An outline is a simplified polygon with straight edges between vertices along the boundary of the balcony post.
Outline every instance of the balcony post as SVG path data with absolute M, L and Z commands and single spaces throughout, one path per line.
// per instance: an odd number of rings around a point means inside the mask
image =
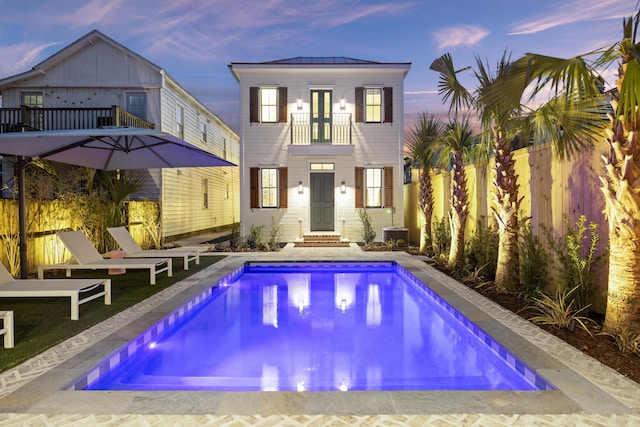
M 117 105 L 112 105 L 112 121 L 114 126 L 120 126 L 120 121 L 119 106 Z

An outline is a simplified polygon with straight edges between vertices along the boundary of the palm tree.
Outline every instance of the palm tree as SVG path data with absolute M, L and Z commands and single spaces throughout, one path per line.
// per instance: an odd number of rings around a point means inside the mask
M 472 93 L 461 84 L 457 76 L 460 72 L 467 71 L 468 67 L 456 71 L 450 54 L 445 54 L 433 62 L 429 68 L 440 73 L 439 84 L 439 92 L 445 102 L 450 101 L 450 112 L 456 112 L 463 108 L 470 108 L 476 111 L 480 118 L 482 126 L 481 142 L 486 146 L 485 153 L 494 152 L 494 168 L 493 181 L 495 191 L 491 208 L 499 229 L 498 261 L 495 280 L 497 289 L 501 291 L 516 291 L 519 279 L 518 244 L 518 212 L 521 199 L 518 195 L 517 176 L 515 172 L 515 162 L 511 153 L 511 145 L 520 135 L 526 121 L 522 119 L 521 112 L 514 104 L 501 98 L 487 99 L 485 93 L 492 93 L 495 87 L 499 87 L 511 70 L 511 60 L 505 51 L 498 64 L 494 73 L 477 58 L 477 69 L 474 73 L 479 87 Z M 488 163 L 488 155 L 484 161 Z
M 421 228 L 420 247 L 420 252 L 424 254 L 427 250 L 431 251 L 433 247 L 431 225 L 433 209 L 433 191 L 430 174 L 433 163 L 433 155 L 432 151 L 435 140 L 441 136 L 444 130 L 444 123 L 436 117 L 424 112 L 420 115 L 408 135 L 408 146 L 412 164 L 421 168 L 419 187 L 419 195 L 418 199 L 423 219 Z
M 471 151 L 475 141 L 472 129 L 468 118 L 460 119 L 456 118 L 448 124 L 446 132 L 436 142 L 435 148 L 438 153 L 436 163 L 439 167 L 447 168 L 451 167 L 453 174 L 450 199 L 451 209 L 449 221 L 451 232 L 451 242 L 448 262 L 451 268 L 461 268 L 464 264 L 464 237 L 469 204 L 466 175 L 464 167 L 465 162 L 471 158 Z
M 640 114 L 638 110 L 640 102 L 640 43 L 637 32 L 640 19 L 640 9 L 634 15 L 623 19 L 623 39 L 610 47 L 568 59 L 555 58 L 533 54 L 528 54 L 516 61 L 512 77 L 501 93 L 491 95 L 495 98 L 502 97 L 519 98 L 527 87 L 535 95 L 551 87 L 553 97 L 538 110 L 535 122 L 540 128 L 553 129 L 550 136 L 565 140 L 555 145 L 557 154 L 571 154 L 587 143 L 604 139 L 609 147 L 603 158 L 604 170 L 600 178 L 609 230 L 609 267 L 607 301 L 604 328 L 612 333 L 625 330 L 640 331 L 640 218 Z M 616 83 L 617 95 L 610 98 L 610 108 L 603 102 L 602 83 L 595 70 L 608 66 L 619 60 L 618 77 Z M 593 62 L 587 62 L 588 57 L 598 56 Z

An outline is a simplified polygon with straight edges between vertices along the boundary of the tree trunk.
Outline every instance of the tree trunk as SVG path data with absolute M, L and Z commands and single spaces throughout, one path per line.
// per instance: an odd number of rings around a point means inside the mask
M 618 223 L 611 227 L 609 236 L 610 240 L 609 270 L 606 311 L 604 329 L 611 332 L 620 332 L 628 329 L 640 334 L 640 252 L 638 248 L 638 238 L 640 234 L 640 226 L 636 220 L 635 225 L 632 229 Z
M 613 333 L 630 330 L 640 334 L 640 189 L 636 186 L 640 179 L 640 167 L 637 162 L 640 157 L 640 129 L 633 129 L 631 123 L 623 119 L 613 122 L 611 128 L 607 130 L 606 140 L 609 145 L 609 154 L 603 157 L 606 175 L 600 177 L 605 201 L 605 210 L 609 227 L 609 269 L 606 311 L 604 329 Z M 617 102 L 612 102 L 613 109 L 617 109 Z M 621 79 L 616 83 L 621 86 Z
M 519 278 L 518 229 L 518 211 L 521 200 L 518 196 L 517 174 L 515 172 L 515 162 L 511 153 L 510 142 L 505 138 L 498 136 L 496 145 L 494 182 L 495 188 L 492 211 L 498 224 L 499 234 L 498 256 L 495 281 L 497 289 L 502 292 L 508 291 L 512 292 L 517 290 Z
M 464 264 L 464 237 L 468 212 L 468 195 L 463 160 L 461 151 L 453 154 L 453 178 L 451 186 L 451 204 L 452 208 L 450 216 L 451 242 L 448 263 L 453 268 L 461 268 Z
M 433 250 L 432 231 L 431 225 L 433 209 L 433 189 L 430 175 L 428 170 L 423 169 L 420 176 L 419 199 L 419 205 L 423 215 L 423 222 L 421 227 L 420 248 L 420 253 L 424 253 Z

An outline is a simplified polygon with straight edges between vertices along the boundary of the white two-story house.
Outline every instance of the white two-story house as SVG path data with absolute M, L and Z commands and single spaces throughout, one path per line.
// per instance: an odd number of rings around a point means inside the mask
M 246 235 L 253 226 L 264 225 L 266 233 L 273 225 L 281 227 L 282 241 L 295 241 L 310 233 L 334 233 L 351 241 L 362 241 L 359 209 L 367 209 L 378 239 L 382 239 L 382 228 L 403 224 L 403 82 L 411 63 L 384 63 L 341 57 L 298 57 L 288 59 L 257 63 L 233 62 L 228 67 L 240 85 L 241 109 L 240 192 L 241 232 Z
M 163 69 L 95 29 L 24 73 L 0 80 L 0 94 L 2 101 L 0 112 L 0 131 L 77 129 L 125 125 L 137 127 L 145 127 L 167 132 L 235 164 L 239 163 L 239 137 L 233 130 L 182 86 Z M 239 167 L 208 167 L 141 170 L 135 172 L 145 180 L 145 190 L 135 194 L 133 198 L 158 201 L 160 205 L 162 232 L 165 239 L 229 226 L 239 220 Z M 5 164 L 3 181 L 8 182 L 13 169 Z

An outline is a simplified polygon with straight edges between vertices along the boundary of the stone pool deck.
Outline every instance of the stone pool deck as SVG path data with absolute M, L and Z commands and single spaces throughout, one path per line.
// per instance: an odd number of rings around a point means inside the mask
M 290 244 L 277 253 L 236 253 L 125 311 L 93 327 L 15 368 L 0 374 L 0 425 L 101 426 L 160 426 L 169 425 L 250 426 L 346 426 L 427 426 L 640 426 L 640 385 L 628 379 L 427 265 L 422 258 L 399 252 L 363 252 L 354 244 L 347 248 L 295 248 Z M 394 260 L 421 280 L 555 386 L 557 390 L 529 392 L 492 391 L 262 392 L 217 392 L 195 391 L 140 392 L 74 391 L 67 389 L 71 383 L 121 345 L 133 338 L 214 282 L 246 262 L 246 261 L 334 261 Z

